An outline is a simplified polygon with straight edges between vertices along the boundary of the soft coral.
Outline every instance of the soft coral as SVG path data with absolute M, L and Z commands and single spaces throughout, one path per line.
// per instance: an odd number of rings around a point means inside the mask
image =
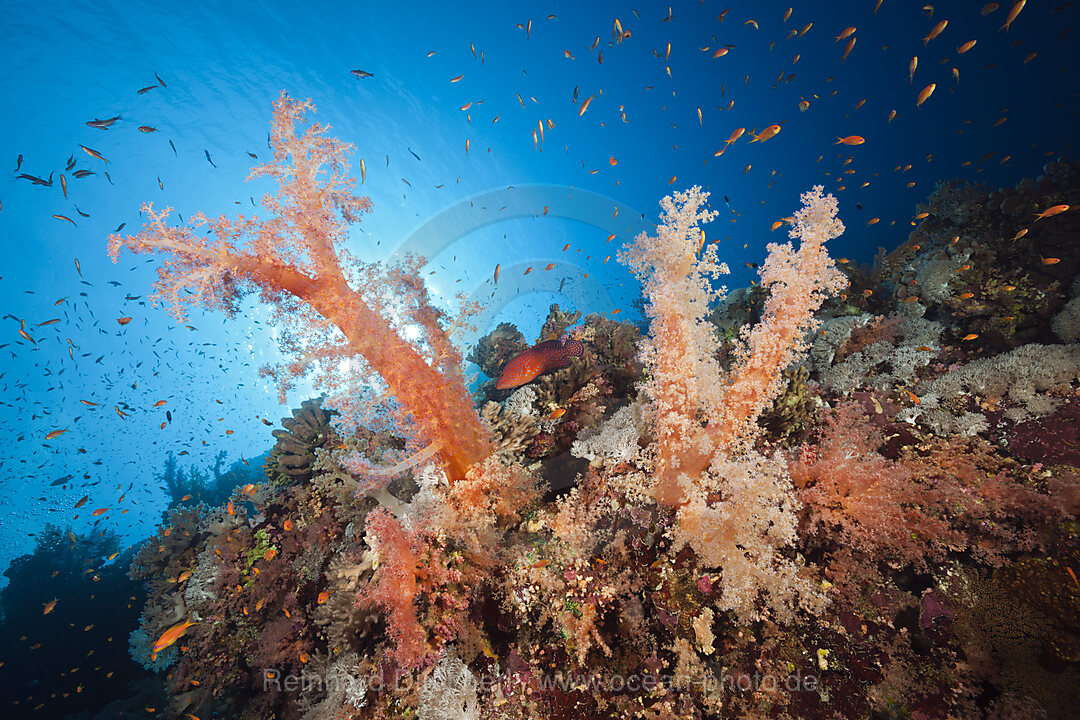
M 294 101 L 283 93 L 274 106 L 273 160 L 253 170 L 250 177 L 269 176 L 279 181 L 279 192 L 262 198 L 270 219 L 240 216 L 209 221 L 199 213 L 187 227 L 167 226 L 169 209 L 157 213 L 148 203 L 143 207 L 150 221 L 136 236 L 109 238 L 109 252 L 115 262 L 123 246 L 136 253 L 166 253 L 155 288 L 157 300 L 167 302 L 176 318 L 182 318 L 186 304 L 233 312 L 243 290 L 258 290 L 262 301 L 274 306 L 274 319 L 284 330 L 283 349 L 296 360 L 269 373 L 277 379 L 283 395 L 295 378 L 313 370 L 345 421 L 368 416 L 379 403 L 360 397 L 355 388 L 369 378 L 363 374 L 368 368 L 380 375 L 394 404 L 382 407 L 408 435 L 413 450 L 435 446 L 451 480 L 463 478 L 469 468 L 490 455 L 490 440 L 474 409 L 461 370 L 461 358 L 451 343 L 440 312 L 432 306 L 418 271 L 422 261 L 408 257 L 402 266 L 388 268 L 359 262 L 344 248 L 348 227 L 371 209 L 370 199 L 355 195 L 346 157 L 351 148 L 326 134 L 327 127 L 315 124 L 299 135 L 297 126 L 312 103 Z M 409 343 L 398 330 L 403 317 L 422 328 L 424 345 Z M 203 239 L 194 231 L 207 224 L 214 239 Z M 348 362 L 360 355 L 365 362 Z

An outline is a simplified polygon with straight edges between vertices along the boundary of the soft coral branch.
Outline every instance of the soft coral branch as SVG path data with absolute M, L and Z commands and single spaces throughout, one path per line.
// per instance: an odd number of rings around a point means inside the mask
M 273 161 L 253 170 L 250 177 L 270 176 L 279 182 L 279 191 L 262 199 L 271 217 L 209 220 L 198 214 L 186 228 L 166 225 L 170 210 L 156 212 L 148 205 L 143 208 L 151 220 L 137 236 L 110 236 L 109 251 L 115 262 L 122 247 L 137 253 L 164 254 L 155 288 L 157 299 L 167 304 L 178 320 L 190 304 L 234 313 L 241 292 L 256 289 L 262 301 L 274 306 L 274 319 L 284 329 L 283 350 L 301 358 L 276 375 L 283 393 L 294 377 L 314 371 L 335 406 L 354 418 L 365 410 L 353 399 L 367 369 L 379 374 L 396 402 L 391 413 L 415 449 L 435 442 L 449 478 L 457 479 L 490 454 L 489 438 L 473 408 L 460 367 L 460 358 L 442 325 L 443 314 L 432 306 L 418 274 L 419 262 L 411 257 L 402 268 L 387 269 L 359 262 L 344 249 L 349 226 L 371 209 L 370 199 L 355 195 L 346 157 L 351 147 L 326 135 L 327 128 L 314 123 L 301 135 L 296 130 L 312 103 L 293 101 L 284 93 L 274 106 Z M 421 325 L 429 352 L 405 340 L 398 331 L 404 315 Z M 214 240 L 196 236 L 194 229 L 208 224 Z M 365 361 L 344 365 L 341 360 L 359 356 Z
M 824 242 L 839 235 L 844 227 L 836 217 L 837 201 L 818 186 L 801 197 L 805 207 L 795 214 L 791 238 L 802 238 L 798 251 L 790 243 L 769 245 L 769 255 L 760 272 L 762 285 L 770 291 L 760 322 L 753 329 L 745 326 L 733 369 L 724 373 L 715 359 L 716 343 L 713 329 L 705 319 L 711 301 L 723 293 L 711 290 L 710 279 L 727 272 L 726 266 L 717 262 L 714 245 L 701 252 L 705 234 L 697 225 L 712 220 L 717 213 L 701 210 L 708 196 L 697 186 L 661 201 L 665 212 L 655 238 L 642 233 L 622 257 L 643 280 L 651 324 L 650 336 L 644 344 L 643 359 L 651 374 L 644 388 L 657 410 L 657 480 L 653 491 L 658 500 L 672 507 L 685 503 L 688 491 L 718 453 L 734 453 L 736 444 L 752 434 L 755 420 L 779 393 L 781 373 L 804 349 L 803 335 L 813 327 L 813 316 L 827 292 L 840 290 L 846 282 L 825 251 Z

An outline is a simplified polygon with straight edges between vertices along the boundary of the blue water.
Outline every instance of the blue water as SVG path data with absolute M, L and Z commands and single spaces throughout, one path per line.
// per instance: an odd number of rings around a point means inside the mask
M 723 4 L 680 3 L 631 6 L 608 3 L 281 3 L 9 2 L 5 3 L 0 94 L 7 101 L 0 134 L 0 240 L 3 244 L 0 340 L 0 568 L 31 549 L 47 522 L 79 532 L 114 530 L 125 547 L 148 536 L 169 501 L 158 477 L 170 450 L 184 467 L 206 468 L 224 450 L 227 465 L 262 454 L 272 440 L 259 418 L 275 420 L 318 389 L 299 387 L 284 406 L 257 370 L 280 357 L 264 310 L 252 302 L 234 320 L 196 310 L 183 325 L 148 304 L 156 261 L 125 254 L 115 266 L 105 254 L 106 237 L 120 225 L 137 232 L 142 202 L 172 207 L 184 216 L 234 214 L 270 188 L 264 181 L 244 183 L 250 167 L 266 159 L 271 103 L 282 92 L 312 100 L 335 136 L 354 145 L 353 172 L 365 160 L 366 180 L 358 187 L 375 205 L 356 232 L 351 247 L 366 261 L 412 250 L 428 254 L 430 290 L 448 306 L 459 291 L 488 303 L 478 334 L 507 319 L 534 337 L 552 301 L 585 312 L 622 311 L 621 319 L 635 319 L 636 283 L 615 257 L 619 245 L 653 224 L 663 195 L 700 183 L 722 215 L 707 231 L 732 269 L 731 287 L 747 285 L 767 243 L 783 236 L 769 227 L 796 209 L 798 193 L 817 183 L 837 194 L 847 233 L 832 245 L 833 255 L 863 262 L 905 240 L 916 208 L 941 178 L 958 177 L 1004 186 L 1036 174 L 1047 160 L 1073 151 L 1077 111 L 1076 5 L 1030 2 L 1007 34 L 999 30 L 1011 2 L 984 19 L 977 3 L 937 3 L 932 18 L 919 3 L 885 0 L 875 15 L 872 2 L 801 2 L 784 22 L 785 3 L 742 4 L 718 21 Z M 775 124 L 783 130 L 766 142 L 749 144 L 749 131 Z M 833 40 L 848 25 L 858 28 L 849 58 L 841 62 L 846 40 Z M 714 155 L 739 126 L 748 132 L 719 158 Z M 925 47 L 920 40 L 944 17 L 949 26 Z M 915 96 L 932 81 L 937 92 L 919 109 Z M 15 177 L 20 172 L 54 180 L 49 188 Z M 866 137 L 857 148 L 833 144 L 849 134 Z M 615 17 L 631 37 L 612 44 Z M 121 116 L 105 131 L 86 122 Z M 908 62 L 917 53 L 920 63 L 909 85 Z M 978 45 L 962 56 L 956 47 L 973 38 Z M 491 280 L 496 264 L 503 270 L 497 294 Z M 544 125 L 543 143 L 533 147 L 538 122 Z M 76 168 L 96 173 L 76 180 Z

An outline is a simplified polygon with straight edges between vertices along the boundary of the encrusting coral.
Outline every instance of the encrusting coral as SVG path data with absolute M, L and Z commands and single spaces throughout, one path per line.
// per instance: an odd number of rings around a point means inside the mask
M 934 263 L 948 263 L 947 294 L 970 272 L 992 283 L 979 236 L 957 243 L 966 259 L 947 249 L 955 228 L 997 233 L 1003 225 L 970 203 L 993 195 L 981 189 L 940 188 L 921 250 L 911 241 L 872 275 L 836 268 L 823 245 L 842 231 L 836 200 L 815 187 L 792 218 L 791 244 L 770 245 L 750 307 L 712 314 L 723 266 L 700 226 L 714 216 L 700 187 L 665 198 L 655 236 L 643 232 L 621 255 L 643 281 L 648 333 L 605 317 L 552 309 L 547 333 L 572 332 L 585 350 L 571 365 L 477 408 L 468 394 L 447 317 L 430 305 L 414 257 L 392 268 L 359 263 L 345 250 L 346 229 L 370 204 L 350 191 L 345 148 L 318 126 L 297 131 L 308 104 L 282 97 L 275 105 L 274 161 L 254 173 L 279 179 L 280 192 L 263 200 L 273 217 L 211 221 L 209 241 L 148 208 L 149 226 L 133 238 L 112 237 L 110 248 L 166 253 L 157 291 L 179 313 L 182 301 L 232 311 L 240 290 L 256 290 L 276 311 L 290 363 L 271 374 L 285 386 L 312 366 L 325 403 L 305 403 L 279 437 L 278 459 L 263 482 L 238 488 L 222 507 L 181 506 L 137 554 L 130 574 L 148 584 L 148 599 L 131 647 L 140 663 L 163 631 L 180 619 L 193 621 L 182 640 L 156 656 L 173 701 L 171 717 L 406 718 L 931 717 L 984 717 L 984 705 L 1058 712 L 1068 701 L 1045 689 L 1079 687 L 1076 558 L 1080 476 L 1068 448 L 1078 396 L 1074 346 L 1056 344 L 1048 319 L 1035 331 L 1043 345 L 960 341 L 971 315 L 954 311 L 947 295 L 910 302 L 906 282 L 932 279 Z M 524 339 L 502 325 L 468 356 L 494 373 Z M 1049 199 L 1071 200 L 1072 166 L 1059 165 L 1034 187 Z M 883 291 L 844 298 L 848 277 Z M 1035 188 L 998 203 L 1029 209 Z M 405 322 L 423 328 L 422 342 L 406 340 Z M 1010 632 L 1008 618 L 1027 618 L 1021 636 Z M 1039 649 L 1053 653 L 1057 666 L 1040 667 Z M 290 691 L 285 676 L 312 682 Z M 1061 297 L 1039 311 L 1066 307 Z

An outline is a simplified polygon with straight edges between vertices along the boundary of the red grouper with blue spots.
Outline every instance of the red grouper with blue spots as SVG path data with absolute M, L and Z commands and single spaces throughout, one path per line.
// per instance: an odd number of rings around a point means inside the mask
M 496 383 L 496 389 L 506 389 L 519 387 L 530 382 L 539 376 L 558 369 L 571 366 L 573 357 L 582 357 L 584 350 L 582 343 L 576 339 L 564 337 L 543 342 L 513 357 L 506 365 Z

